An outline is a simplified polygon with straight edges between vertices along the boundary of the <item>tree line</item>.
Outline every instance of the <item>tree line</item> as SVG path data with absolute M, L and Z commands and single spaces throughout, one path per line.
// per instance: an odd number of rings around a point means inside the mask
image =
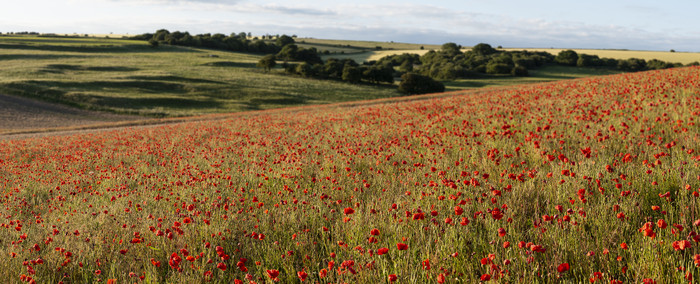
M 670 63 L 655 59 L 647 61 L 643 59 L 632 58 L 623 60 L 608 58 L 600 58 L 596 55 L 579 54 L 572 50 L 565 50 L 556 55 L 542 51 L 508 51 L 497 49 L 486 43 L 480 43 L 463 52 L 462 46 L 452 43 L 444 43 L 439 50 L 432 50 L 422 55 L 408 53 L 388 56 L 375 61 L 358 63 L 351 59 L 327 59 L 324 63 L 317 48 L 303 48 L 296 45 L 295 36 L 267 36 L 267 40 L 255 38 L 251 39 L 250 33 L 214 34 L 205 34 L 191 35 L 187 32 L 172 32 L 162 29 L 153 34 L 148 33 L 132 37 L 132 39 L 145 40 L 154 46 L 164 44 L 266 54 L 257 64 L 267 72 L 282 62 L 282 66 L 286 73 L 309 78 L 339 80 L 350 83 L 393 84 L 396 78 L 401 77 L 399 90 L 408 94 L 442 92 L 445 88 L 441 81 L 490 76 L 529 76 L 529 71 L 548 64 L 557 64 L 567 66 L 603 68 L 632 72 L 683 66 L 679 63 Z M 688 65 L 699 65 L 695 62 Z
M 153 33 L 147 33 L 131 37 L 130 39 L 148 41 L 152 46 L 156 47 L 163 44 L 201 48 L 205 48 L 239 52 L 243 52 L 265 54 L 278 54 L 287 60 L 322 62 L 318 51 L 314 48 L 305 49 L 297 47 L 293 37 L 286 35 L 276 36 L 276 40 L 272 41 L 272 36 L 265 36 L 270 40 L 260 39 L 256 37 L 251 39 L 250 33 L 243 32 L 226 35 L 220 33 L 210 34 L 211 33 L 192 35 L 188 32 L 181 32 L 179 31 L 171 32 L 165 29 L 161 29 Z
M 553 60 L 558 64 L 566 66 L 589 67 L 604 68 L 617 70 L 627 72 L 633 72 L 671 68 L 684 66 L 683 64 L 667 62 L 656 59 L 647 60 L 636 58 L 623 59 L 601 58 L 596 55 L 579 54 L 573 50 L 562 50 Z M 700 65 L 698 62 L 693 62 L 686 65 Z

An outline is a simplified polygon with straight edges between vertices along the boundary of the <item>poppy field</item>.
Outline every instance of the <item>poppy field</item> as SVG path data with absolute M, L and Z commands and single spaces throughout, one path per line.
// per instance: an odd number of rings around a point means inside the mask
M 697 283 L 700 278 L 700 125 L 700 67 L 691 67 L 518 86 L 485 89 L 438 97 L 418 97 L 398 102 L 362 102 L 351 105 L 330 105 L 299 109 L 250 112 L 233 119 L 116 130 L 89 134 L 0 141 L 0 249 L 2 278 L 15 283 L 276 283 Z

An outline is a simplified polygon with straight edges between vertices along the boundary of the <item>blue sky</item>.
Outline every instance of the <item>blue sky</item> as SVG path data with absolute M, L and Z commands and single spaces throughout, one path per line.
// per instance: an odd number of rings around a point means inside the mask
M 297 0 L 293 1 L 199 0 L 24 0 L 4 3 L 0 13 L 0 32 L 21 31 L 34 31 L 46 33 L 94 33 L 137 34 L 151 32 L 161 28 L 199 33 L 229 33 L 250 32 L 257 34 L 295 34 L 302 37 L 407 42 L 431 44 L 454 42 L 467 46 L 482 42 L 507 47 L 604 48 L 650 50 L 700 51 L 700 1 L 597 0 L 581 1 L 558 0 L 502 1 L 471 0 L 463 1 L 417 1 L 413 0 L 397 1 L 380 0 L 336 1 Z

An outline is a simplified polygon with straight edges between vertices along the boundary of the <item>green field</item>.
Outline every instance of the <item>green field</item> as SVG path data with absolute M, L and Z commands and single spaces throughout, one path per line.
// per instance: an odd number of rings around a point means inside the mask
M 279 67 L 267 73 L 255 66 L 261 55 L 162 45 L 156 48 L 150 47 L 146 42 L 112 38 L 12 36 L 0 36 L 0 93 L 34 98 L 76 106 L 80 108 L 157 117 L 187 116 L 211 113 L 221 113 L 383 98 L 401 96 L 394 85 L 379 86 L 367 84 L 355 85 L 338 81 L 310 79 L 285 74 Z M 302 47 L 316 47 L 320 52 L 329 51 L 325 57 L 346 57 L 361 62 L 392 54 L 410 52 L 425 52 L 440 46 L 399 43 L 332 40 L 301 38 L 296 40 Z M 620 73 L 616 71 L 590 68 L 576 68 L 551 65 L 531 71 L 529 77 L 489 76 L 445 82 L 447 90 L 454 90 L 541 82 Z M 659 59 L 686 63 L 694 61 L 696 53 L 646 52 L 616 51 L 619 58 L 640 57 L 659 55 Z M 660 55 L 685 57 L 664 57 Z
M 448 91 L 496 86 L 501 86 L 525 84 L 546 82 L 595 76 L 599 76 L 617 74 L 625 72 L 614 70 L 582 67 L 569 67 L 558 65 L 547 65 L 537 69 L 529 70 L 530 76 L 524 77 L 502 76 L 484 76 L 479 78 L 467 79 L 461 79 L 444 83 Z
M 399 96 L 398 92 L 392 86 L 355 85 L 333 81 L 314 80 L 285 75 L 279 69 L 267 74 L 255 66 L 260 55 L 167 46 L 152 48 L 146 42 L 115 39 L 91 38 L 64 38 L 9 36 L 0 36 L 0 92 L 74 105 L 82 108 L 151 116 L 179 116 L 276 108 L 294 105 L 319 104 Z

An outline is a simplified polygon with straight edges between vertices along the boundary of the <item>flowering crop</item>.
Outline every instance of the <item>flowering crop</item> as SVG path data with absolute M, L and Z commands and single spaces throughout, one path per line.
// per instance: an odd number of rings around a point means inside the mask
M 576 282 L 678 282 L 696 279 L 700 273 L 699 150 L 700 68 L 694 67 L 513 87 L 488 89 L 438 97 L 419 97 L 403 102 L 376 102 L 251 113 L 232 120 L 198 122 L 70 136 L 0 142 L 1 235 L 2 275 L 13 282 L 107 282 L 329 283 L 382 281 L 400 283 L 553 282 L 558 279 Z

